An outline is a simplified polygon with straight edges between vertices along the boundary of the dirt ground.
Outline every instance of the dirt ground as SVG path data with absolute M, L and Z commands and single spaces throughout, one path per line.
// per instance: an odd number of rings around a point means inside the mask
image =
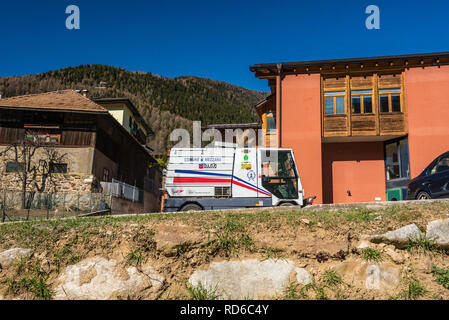
M 187 287 L 187 281 L 195 270 L 207 268 L 211 262 L 250 259 L 288 259 L 311 272 L 315 280 L 313 285 L 304 286 L 293 284 L 275 299 L 449 299 L 449 290 L 438 282 L 434 269 L 449 269 L 449 254 L 429 243 L 411 245 L 407 248 L 400 249 L 388 244 L 367 243 L 364 236 L 383 233 L 414 223 L 424 232 L 428 222 L 438 219 L 449 219 L 449 203 L 435 203 L 427 205 L 404 205 L 375 210 L 353 208 L 334 210 L 302 210 L 295 208 L 248 210 L 237 212 L 218 211 L 175 214 L 160 214 L 123 217 L 106 217 L 26 222 L 0 225 L 0 252 L 12 248 L 31 248 L 33 253 L 30 257 L 24 258 L 7 268 L 0 268 L 0 297 L 7 299 L 50 299 L 58 278 L 68 265 L 75 264 L 84 259 L 99 256 L 118 261 L 122 268 L 132 265 L 139 268 L 150 265 L 166 279 L 166 283 L 160 291 L 142 299 L 198 299 Z M 364 243 L 379 254 L 378 262 L 400 268 L 401 282 L 390 290 L 369 290 L 359 285 L 341 271 L 343 263 L 347 269 L 364 262 L 366 258 L 361 247 Z M 330 285 L 325 285 L 331 271 L 341 279 Z

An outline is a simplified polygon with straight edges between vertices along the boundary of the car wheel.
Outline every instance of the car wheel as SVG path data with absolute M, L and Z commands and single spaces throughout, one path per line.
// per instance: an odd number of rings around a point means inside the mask
M 417 196 L 417 200 L 427 200 L 432 199 L 430 195 L 426 192 L 423 191 L 419 192 Z
M 283 203 L 278 206 L 294 206 L 294 204 L 290 203 Z
M 182 207 L 181 211 L 187 212 L 192 211 L 200 211 L 204 209 L 200 206 L 196 204 L 190 203 L 192 204 L 188 204 Z

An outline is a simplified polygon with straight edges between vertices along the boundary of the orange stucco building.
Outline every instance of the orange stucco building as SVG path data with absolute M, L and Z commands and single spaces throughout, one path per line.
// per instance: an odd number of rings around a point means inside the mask
M 433 159 L 449 149 L 449 53 L 426 54 L 299 62 L 258 64 L 249 68 L 259 79 L 267 79 L 271 90 L 271 95 L 255 107 L 262 121 L 262 126 L 271 135 L 276 135 L 276 146 L 294 149 L 299 172 L 306 195 L 317 195 L 316 203 L 334 203 L 365 202 L 406 199 L 404 194 L 408 181 L 418 175 Z

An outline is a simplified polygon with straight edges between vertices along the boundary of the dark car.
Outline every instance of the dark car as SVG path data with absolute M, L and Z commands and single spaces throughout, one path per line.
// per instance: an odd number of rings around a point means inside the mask
M 446 152 L 435 159 L 430 165 L 426 167 L 420 175 L 410 181 L 407 187 L 407 200 L 411 200 L 418 199 L 422 200 L 426 199 L 445 198 L 449 198 L 449 152 Z

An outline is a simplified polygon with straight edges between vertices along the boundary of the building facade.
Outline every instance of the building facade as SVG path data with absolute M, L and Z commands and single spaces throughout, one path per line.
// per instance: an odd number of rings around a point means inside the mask
M 246 147 L 250 146 L 254 147 L 258 146 L 262 144 L 264 138 L 262 132 L 262 128 L 261 123 L 258 122 L 254 123 L 232 124 L 214 124 L 203 126 L 201 129 L 204 138 L 207 134 L 214 138 L 209 141 L 214 141 L 223 143 L 227 143 L 231 145 L 237 145 L 242 147 Z M 210 143 L 203 140 L 203 144 L 207 145 Z
M 95 102 L 71 89 L 53 92 L 0 99 L 0 152 L 2 156 L 0 160 L 0 190 L 18 190 L 20 176 L 16 173 L 21 171 L 23 156 L 16 159 L 12 145 L 22 145 L 24 141 L 40 145 L 30 162 L 37 175 L 33 179 L 40 183 L 28 183 L 27 189 L 43 192 L 80 193 L 99 193 L 111 185 L 110 191 L 118 196 L 115 204 L 123 206 L 121 212 L 127 212 L 127 207 L 133 212 L 149 212 L 160 211 L 160 197 L 159 190 L 161 173 L 146 144 L 146 136 L 152 132 L 144 121 L 135 116 L 131 119 L 139 124 L 136 131 L 132 125 L 128 128 L 120 123 L 115 117 L 114 112 L 109 112 L 110 101 L 106 99 Z M 131 102 L 126 99 L 114 101 L 112 108 L 116 112 L 122 103 L 124 110 Z M 55 150 L 60 156 L 57 160 L 46 157 L 47 150 Z
M 415 177 L 436 157 L 449 150 L 449 74 L 449 53 L 411 55 L 283 63 L 259 64 L 249 67 L 257 78 L 268 80 L 272 95 L 255 107 L 265 127 L 270 127 L 271 133 L 276 135 L 276 146 L 293 148 L 302 182 L 307 195 L 317 195 L 317 203 L 346 203 L 404 199 L 404 191 L 409 179 Z

